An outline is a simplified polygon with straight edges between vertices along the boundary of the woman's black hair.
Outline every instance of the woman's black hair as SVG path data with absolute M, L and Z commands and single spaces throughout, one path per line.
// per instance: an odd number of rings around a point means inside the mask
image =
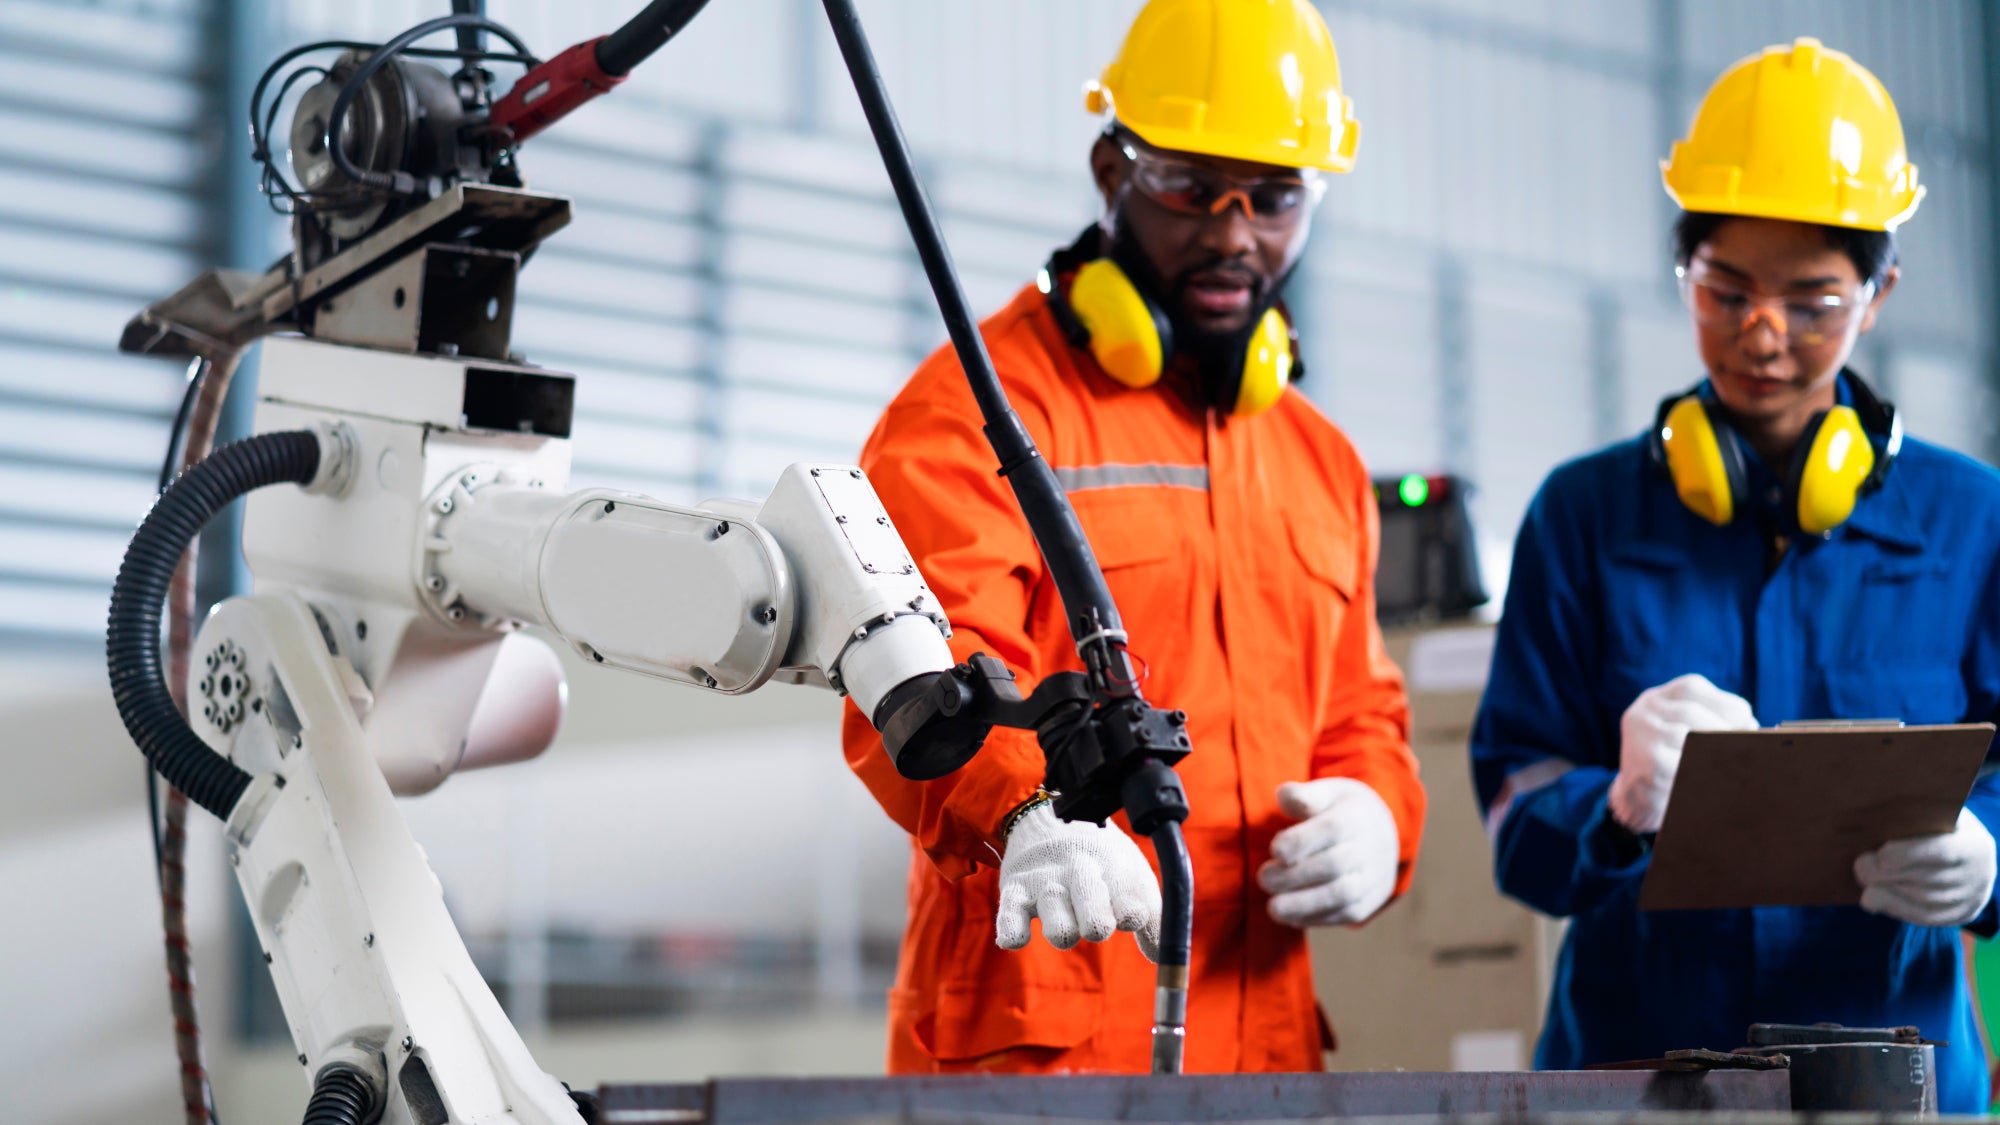
M 1854 265 L 1861 278 L 1879 288 L 1899 258 L 1894 232 L 1863 230 L 1821 224 L 1819 228 L 1829 246 L 1844 253 Z M 1696 251 L 1721 225 L 1738 216 L 1720 213 L 1683 211 L 1675 221 L 1672 232 L 1672 247 L 1676 265 L 1686 268 Z

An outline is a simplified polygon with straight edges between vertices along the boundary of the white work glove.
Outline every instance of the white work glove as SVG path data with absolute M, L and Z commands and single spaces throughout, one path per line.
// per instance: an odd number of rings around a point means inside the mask
M 1860 904 L 1864 909 L 1917 925 L 1954 927 L 1968 924 L 1979 914 L 1993 893 L 1996 875 L 1996 850 L 1993 836 L 1969 810 L 1961 809 L 1954 832 L 1894 840 L 1856 858 L 1853 873 L 1863 889 Z
M 1081 939 L 1100 943 L 1119 931 L 1133 931 L 1146 958 L 1157 961 L 1162 909 L 1161 891 L 1151 868 L 1136 843 L 1116 826 L 1062 821 L 1046 803 L 1021 815 L 1008 835 L 1000 873 L 1000 888 L 995 926 L 997 945 L 1012 951 L 1025 947 L 1030 939 L 1030 919 L 1040 917 L 1044 936 L 1055 948 L 1068 950 Z
M 1274 921 L 1301 928 L 1363 922 L 1382 908 L 1393 894 L 1399 866 L 1400 837 L 1392 812 L 1377 792 L 1360 780 L 1336 777 L 1281 784 L 1277 794 L 1280 810 L 1299 822 L 1277 834 L 1272 843 L 1272 858 L 1259 869 L 1258 882 L 1271 897 L 1267 910 Z
M 1656 833 L 1661 826 L 1687 735 L 1693 731 L 1747 731 L 1759 729 L 1751 704 L 1741 697 L 1718 688 L 1702 675 L 1688 674 L 1642 692 L 1624 713 L 1621 722 L 1620 768 L 1609 791 L 1610 810 L 1617 822 L 1635 834 Z

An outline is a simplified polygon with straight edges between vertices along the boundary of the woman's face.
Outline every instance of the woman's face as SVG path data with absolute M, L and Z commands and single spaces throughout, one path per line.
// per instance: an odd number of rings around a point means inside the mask
M 1894 269 L 1878 290 L 1865 285 L 1850 257 L 1828 243 L 1822 230 L 1809 224 L 1757 218 L 1735 218 L 1721 224 L 1695 249 L 1683 281 L 1696 330 L 1700 353 L 1720 402 L 1739 420 L 1803 424 L 1811 413 L 1831 406 L 1835 379 L 1861 334 L 1871 329 L 1879 306 L 1897 279 Z

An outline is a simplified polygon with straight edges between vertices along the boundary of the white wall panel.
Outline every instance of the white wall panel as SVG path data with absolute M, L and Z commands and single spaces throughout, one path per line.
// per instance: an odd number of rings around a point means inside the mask
M 1991 449 L 1996 430 L 1995 419 L 1996 395 L 1976 356 L 1910 348 L 1893 351 L 1880 380 L 1883 392 L 1892 397 L 1902 415 L 1909 434 L 1963 452 L 1979 455 Z
M 1616 415 L 1619 436 L 1637 434 L 1653 423 L 1660 399 L 1688 388 L 1704 376 L 1689 315 L 1674 305 L 1654 309 L 1631 310 L 1619 320 L 1621 382 Z
M 1544 476 L 1555 466 L 1594 445 L 1594 406 L 1587 312 L 1580 293 L 1499 271 L 1472 274 L 1468 293 L 1472 455 L 1475 513 L 1485 533 L 1509 536 Z

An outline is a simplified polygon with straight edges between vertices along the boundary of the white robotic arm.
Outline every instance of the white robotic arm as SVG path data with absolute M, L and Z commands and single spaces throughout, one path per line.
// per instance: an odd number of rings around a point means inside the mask
M 494 467 L 462 471 L 430 505 L 433 520 L 421 586 L 427 606 L 450 621 L 474 617 L 482 626 L 524 621 L 545 626 L 593 661 L 728 694 L 747 693 L 776 676 L 841 688 L 870 716 L 891 689 L 917 676 L 951 667 L 944 620 L 863 473 L 846 465 L 790 465 L 763 506 L 717 500 L 689 509 L 636 494 L 599 490 L 557 496 Z
M 344 1083 L 389 1122 L 576 1122 L 570 1098 L 533 1060 L 468 956 L 421 850 L 398 814 L 394 796 L 428 791 L 455 771 L 539 754 L 559 727 L 565 690 L 559 663 L 521 626 L 541 626 L 592 660 L 709 690 L 742 694 L 777 677 L 841 689 L 876 718 L 895 689 L 918 690 L 952 667 L 944 620 L 863 473 L 849 466 L 793 465 L 762 505 L 729 500 L 688 507 L 606 489 L 567 494 L 569 377 L 515 365 L 273 337 L 265 344 L 256 430 L 302 454 L 317 444 L 319 468 L 290 486 L 249 491 L 243 543 L 257 592 L 222 603 L 198 634 L 188 684 L 193 733 L 252 779 L 238 797 L 208 803 L 229 818 L 229 853 L 306 1072 L 318 1089 Z

